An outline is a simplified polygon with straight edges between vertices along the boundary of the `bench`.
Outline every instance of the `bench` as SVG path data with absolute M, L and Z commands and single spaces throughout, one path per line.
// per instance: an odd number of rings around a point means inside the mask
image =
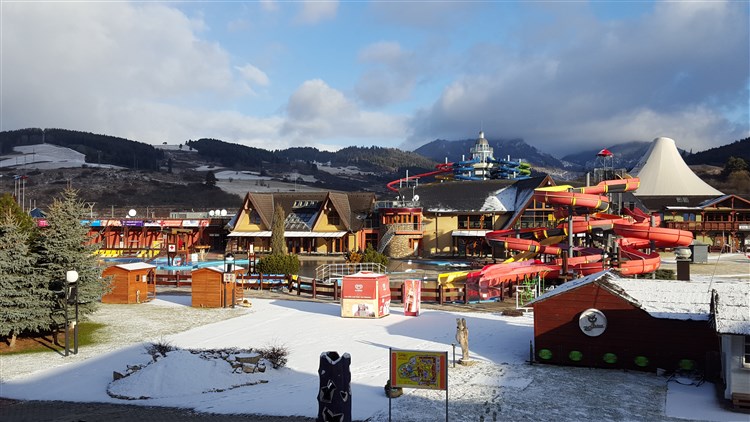
M 750 412 L 750 394 L 744 393 L 732 393 L 732 402 L 734 409 L 741 410 L 746 412 Z

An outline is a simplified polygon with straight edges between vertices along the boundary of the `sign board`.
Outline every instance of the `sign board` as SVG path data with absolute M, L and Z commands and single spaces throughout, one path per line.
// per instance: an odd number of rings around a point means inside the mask
M 741 231 L 750 231 L 750 224 L 740 224 L 738 228 Z
M 223 276 L 223 282 L 226 283 L 234 283 L 236 279 L 236 275 L 237 274 L 229 272 L 231 273 L 224 273 Z
M 447 390 L 448 356 L 447 352 L 390 349 L 390 378 L 392 387 L 443 390 Z
M 176 252 L 176 245 L 174 244 L 169 244 L 168 247 L 168 252 Z
M 590 308 L 581 313 L 579 320 L 579 327 L 584 334 L 591 337 L 595 337 L 604 333 L 607 327 L 607 318 L 601 311 L 593 308 Z

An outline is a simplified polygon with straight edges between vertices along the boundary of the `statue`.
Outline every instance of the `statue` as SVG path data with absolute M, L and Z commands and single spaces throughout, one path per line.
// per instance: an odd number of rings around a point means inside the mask
M 462 357 L 459 361 L 459 363 L 464 364 L 468 364 L 470 360 L 469 356 L 469 352 L 468 339 L 469 331 L 464 318 L 456 318 L 457 323 L 456 340 L 460 345 L 462 350 Z

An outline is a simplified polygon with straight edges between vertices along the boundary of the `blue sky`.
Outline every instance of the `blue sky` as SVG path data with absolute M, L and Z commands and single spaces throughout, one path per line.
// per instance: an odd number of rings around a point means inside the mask
M 748 2 L 553 1 L 422 1 L 94 2 L 9 2 L 0 2 L 1 129 L 56 127 L 113 135 L 154 144 L 209 137 L 267 149 L 309 146 L 332 151 L 349 145 L 395 147 L 410 150 L 432 140 L 476 138 L 481 129 L 489 139 L 522 138 L 539 149 L 560 156 L 573 151 L 665 136 L 675 139 L 679 148 L 701 150 L 750 136 L 750 38 Z

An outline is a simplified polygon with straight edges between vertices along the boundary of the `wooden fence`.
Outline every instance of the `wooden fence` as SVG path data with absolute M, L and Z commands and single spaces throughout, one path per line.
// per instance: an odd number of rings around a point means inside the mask
M 286 291 L 297 296 L 308 295 L 314 298 L 329 298 L 337 302 L 341 297 L 341 287 L 336 283 L 324 283 L 308 277 L 288 277 L 282 274 L 250 274 L 238 276 L 237 281 L 243 283 L 245 289 L 268 290 L 277 289 Z M 441 304 L 455 302 L 468 303 L 467 288 L 451 288 L 445 287 L 433 281 L 422 283 L 420 302 Z M 156 285 L 180 287 L 193 285 L 190 272 L 176 272 L 172 274 L 156 274 L 155 279 Z M 402 302 L 405 294 L 403 281 L 390 281 L 391 301 Z

